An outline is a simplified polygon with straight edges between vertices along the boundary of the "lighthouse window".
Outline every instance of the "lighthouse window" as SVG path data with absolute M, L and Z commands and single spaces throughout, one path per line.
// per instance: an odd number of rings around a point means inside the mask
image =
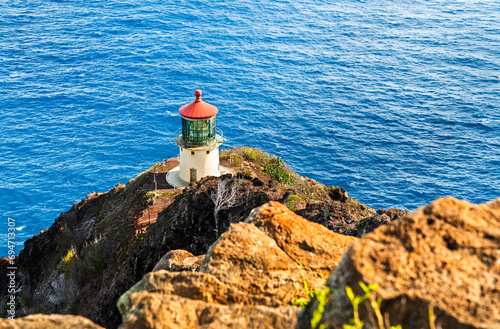
M 199 120 L 195 121 L 193 120 L 182 119 L 182 133 L 184 141 L 189 145 L 196 146 L 206 145 L 209 144 L 215 140 L 216 132 L 215 117 L 204 120 Z

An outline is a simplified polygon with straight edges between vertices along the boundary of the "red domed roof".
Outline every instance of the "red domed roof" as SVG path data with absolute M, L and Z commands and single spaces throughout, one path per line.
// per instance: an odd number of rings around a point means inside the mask
M 182 106 L 179 110 L 180 115 L 186 118 L 193 119 L 202 119 L 214 117 L 218 112 L 218 108 L 215 106 L 205 102 L 201 100 L 202 93 L 199 89 L 195 91 L 196 100 L 191 103 Z

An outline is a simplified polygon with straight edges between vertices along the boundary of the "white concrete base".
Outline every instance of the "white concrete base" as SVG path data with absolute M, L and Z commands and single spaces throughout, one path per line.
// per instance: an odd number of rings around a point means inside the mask
M 180 148 L 180 164 L 179 177 L 185 181 L 197 181 L 201 178 L 207 176 L 220 176 L 219 165 L 219 147 L 215 144 L 202 147 L 192 148 Z
M 184 188 L 190 183 L 180 178 L 179 174 L 180 166 L 177 166 L 170 170 L 166 175 L 166 179 L 169 184 L 175 188 L 183 189 Z M 220 175 L 230 174 L 234 177 L 234 173 L 229 169 L 223 166 L 219 166 Z

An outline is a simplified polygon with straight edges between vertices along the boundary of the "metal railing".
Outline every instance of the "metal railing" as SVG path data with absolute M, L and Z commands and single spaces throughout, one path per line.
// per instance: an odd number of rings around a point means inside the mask
M 188 143 L 187 144 L 183 138 L 182 131 L 182 127 L 175 132 L 175 141 L 178 146 L 183 147 L 195 148 L 198 147 L 204 147 L 213 145 L 215 143 L 220 145 L 221 144 L 225 141 L 223 136 L 223 132 L 220 128 L 216 128 L 216 134 L 214 139 L 212 142 L 205 145 L 195 145 Z

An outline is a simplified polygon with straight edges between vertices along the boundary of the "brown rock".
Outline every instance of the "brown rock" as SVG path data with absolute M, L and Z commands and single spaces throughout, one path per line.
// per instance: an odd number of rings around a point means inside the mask
M 342 254 L 356 238 L 339 235 L 330 231 L 321 225 L 310 222 L 292 212 L 280 203 L 272 202 L 254 210 L 245 223 L 233 224 L 210 249 L 204 261 L 202 273 L 181 272 L 177 273 L 162 270 L 148 274 L 125 294 L 121 296 L 117 306 L 123 317 L 122 329 L 139 328 L 290 328 L 295 326 L 299 308 L 289 306 L 297 299 L 306 297 L 304 281 L 308 284 L 309 290 L 323 288 L 326 279 L 341 258 Z
M 251 306 L 238 304 L 234 305 L 225 305 L 213 304 L 172 295 L 142 291 L 131 294 L 132 307 L 126 321 L 121 325 L 119 329 L 188 329 L 192 328 L 215 329 L 243 328 L 248 329 L 282 329 L 293 328 L 296 323 L 297 313 L 301 310 L 295 307 L 272 308 L 263 306 Z
M 500 327 L 500 199 L 487 204 L 474 205 L 454 198 L 443 198 L 419 209 L 404 220 L 394 222 L 386 226 L 379 227 L 351 247 L 327 282 L 332 291 L 322 321 L 326 321 L 332 327 L 347 323 L 352 314 L 352 306 L 345 292 L 345 286 L 351 286 L 358 295 L 363 295 L 358 285 L 358 281 L 378 284 L 377 295 L 383 299 L 382 314 L 387 312 L 390 316 L 391 325 L 402 324 L 404 329 L 429 327 L 428 305 L 433 306 L 437 316 L 436 325 L 445 328 L 483 328 L 496 329 Z M 311 315 L 317 304 L 313 302 L 302 315 L 296 328 L 309 328 Z M 370 322 L 365 307 L 360 307 L 361 318 L 366 323 Z
M 170 251 L 163 256 L 153 269 L 153 271 L 157 271 L 163 269 L 170 271 L 188 271 L 195 272 L 199 271 L 205 255 L 196 256 L 185 250 L 178 249 Z
M 130 297 L 133 293 L 144 291 L 165 294 L 170 294 L 201 301 L 218 304 L 235 304 L 258 305 L 278 306 L 279 302 L 267 297 L 255 296 L 226 285 L 212 275 L 203 273 L 192 273 L 188 272 L 176 273 L 161 270 L 156 272 L 151 272 L 146 275 L 135 285 L 124 294 L 120 298 L 117 305 L 124 319 L 129 315 L 132 304 Z
M 35 314 L 13 320 L 7 319 L 0 319 L 0 329 L 48 329 L 52 328 L 57 329 L 71 329 L 75 328 L 82 329 L 102 329 L 104 328 L 94 323 L 88 319 L 80 316 L 70 315 L 64 315 L 54 314 L 50 315 L 42 314 Z
M 298 299 L 306 296 L 304 284 L 305 279 L 310 290 L 323 288 L 326 279 L 339 262 L 343 254 L 357 238 L 340 235 L 330 231 L 320 224 L 310 222 L 292 212 L 285 206 L 277 202 L 270 202 L 253 210 L 245 223 L 239 223 L 232 226 L 208 252 L 201 271 L 213 275 L 223 282 L 242 291 L 257 295 L 268 296 L 278 300 L 284 305 L 289 305 Z

